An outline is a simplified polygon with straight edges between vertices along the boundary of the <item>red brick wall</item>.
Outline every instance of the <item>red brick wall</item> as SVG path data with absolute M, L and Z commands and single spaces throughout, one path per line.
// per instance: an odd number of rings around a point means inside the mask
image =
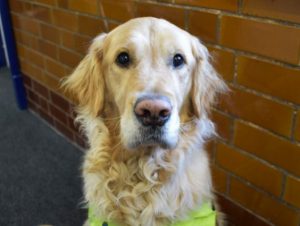
M 91 39 L 100 32 L 107 32 L 121 23 L 138 16 L 153 16 L 165 18 L 199 37 L 205 42 L 214 58 L 215 67 L 227 82 L 232 91 L 230 95 L 223 96 L 211 115 L 217 124 L 220 137 L 207 145 L 211 155 L 213 176 L 218 197 L 231 225 L 280 225 L 299 226 L 300 222 L 300 71 L 300 0 L 151 0 L 30 0 L 11 0 L 10 4 L 19 57 L 22 71 L 25 75 L 25 82 L 30 108 L 69 139 L 83 146 L 83 140 L 73 123 L 74 115 L 71 111 L 71 105 L 59 88 L 59 80 L 70 73 L 84 55 Z
M 86 147 L 85 138 L 79 130 L 79 126 L 74 122 L 76 115 L 74 110 L 74 106 L 68 101 L 64 98 L 55 92 L 51 90 L 44 85 L 36 81 L 30 77 L 24 74 L 23 78 L 27 96 L 28 104 L 30 110 L 37 114 L 53 128 L 58 131 L 70 141 L 82 148 Z

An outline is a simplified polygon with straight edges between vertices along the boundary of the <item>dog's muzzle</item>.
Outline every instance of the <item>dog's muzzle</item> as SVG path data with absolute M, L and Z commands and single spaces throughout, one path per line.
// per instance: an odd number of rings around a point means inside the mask
M 173 146 L 168 138 L 168 130 L 167 125 L 172 113 L 172 106 L 170 101 L 168 97 L 159 95 L 146 95 L 137 99 L 137 100 L 134 106 L 134 113 L 136 118 L 139 123 L 138 135 L 139 139 L 136 140 L 136 145 L 149 146 L 160 146 L 164 148 L 169 148 Z

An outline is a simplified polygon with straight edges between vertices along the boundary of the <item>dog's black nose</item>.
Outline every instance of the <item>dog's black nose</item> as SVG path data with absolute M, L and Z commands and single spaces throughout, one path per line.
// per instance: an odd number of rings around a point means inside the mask
M 167 122 L 170 117 L 172 111 L 172 107 L 170 103 L 166 97 L 156 96 L 158 97 L 148 97 L 150 98 L 145 97 L 137 100 L 134 110 L 136 116 L 139 120 L 144 126 L 162 126 Z

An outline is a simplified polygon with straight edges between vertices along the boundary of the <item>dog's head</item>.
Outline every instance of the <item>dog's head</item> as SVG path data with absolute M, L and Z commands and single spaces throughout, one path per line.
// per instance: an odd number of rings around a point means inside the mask
M 150 18 L 137 18 L 123 24 L 107 34 L 102 34 L 94 39 L 87 55 L 82 61 L 71 76 L 65 81 L 65 85 L 78 99 L 81 111 L 93 117 L 108 118 L 119 118 L 120 128 L 119 134 L 123 145 L 129 149 L 135 149 L 141 146 L 159 146 L 163 148 L 174 148 L 178 142 L 181 124 L 193 118 L 200 119 L 207 114 L 217 92 L 224 90 L 226 85 L 219 78 L 209 62 L 209 55 L 207 49 L 193 36 L 181 29 L 162 19 Z

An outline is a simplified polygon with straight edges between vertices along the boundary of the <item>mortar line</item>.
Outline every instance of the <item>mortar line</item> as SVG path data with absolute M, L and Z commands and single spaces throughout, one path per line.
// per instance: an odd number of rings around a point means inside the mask
M 291 141 L 294 142 L 296 141 L 295 135 L 296 131 L 296 123 L 297 125 L 296 121 L 300 119 L 297 119 L 297 110 L 298 109 L 294 108 L 292 121 L 291 130 Z

